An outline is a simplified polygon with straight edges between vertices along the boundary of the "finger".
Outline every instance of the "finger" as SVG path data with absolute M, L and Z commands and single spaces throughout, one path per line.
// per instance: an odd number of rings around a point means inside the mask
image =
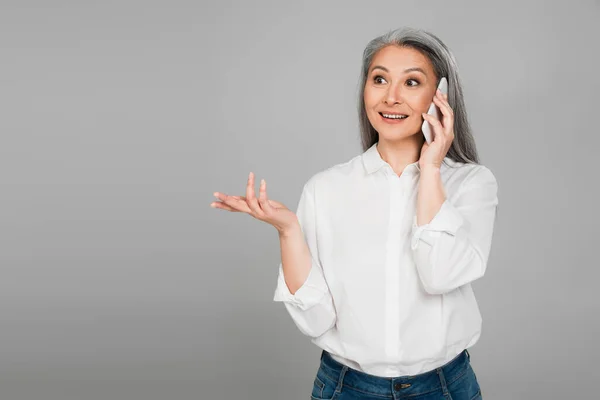
M 443 103 L 447 105 L 449 110 L 452 111 L 452 110 L 449 103 L 447 99 L 447 95 L 443 94 L 439 89 L 436 92 L 436 96 L 433 97 L 438 99 Z
M 437 97 L 436 95 L 434 98 L 435 100 L 437 98 L 446 108 L 449 114 L 454 115 L 454 112 L 447 99 L 444 95 L 440 93 Z
M 248 204 L 244 201 L 240 199 L 237 199 L 233 196 L 222 195 L 222 202 L 226 205 L 232 208 L 241 212 L 250 213 L 251 215 L 252 211 L 248 206 Z
M 434 101 L 436 104 L 441 110 L 444 115 L 448 115 L 453 116 L 453 111 L 448 102 L 444 99 L 437 96 L 434 96 Z
M 434 116 L 430 115 L 431 114 L 422 113 L 423 118 L 427 120 L 434 128 L 437 127 L 439 128 L 443 126 L 442 125 L 440 121 Z
M 443 116 L 443 130 L 445 134 L 449 135 L 452 129 L 454 122 L 454 117 L 453 112 L 447 103 L 434 96 L 434 102 L 437 104 L 441 111 Z
M 268 199 L 268 204 L 273 208 L 277 207 L 278 208 L 287 208 L 283 203 L 270 199 Z M 236 199 L 246 201 L 246 197 L 244 196 L 229 196 Z M 260 200 L 259 203 L 260 205 Z
M 431 115 L 424 113 L 423 114 L 423 118 L 427 120 L 432 126 L 434 131 L 434 136 L 433 141 L 437 140 L 435 139 L 441 140 L 440 139 L 444 134 L 443 126 L 437 118 Z
M 239 212 L 243 212 L 251 214 L 252 210 L 248 206 L 247 202 L 245 201 L 245 197 L 241 196 L 234 196 L 228 195 L 218 192 L 214 192 L 213 194 L 217 199 L 221 201 L 221 203 L 219 203 Z
M 212 202 L 211 205 L 211 207 L 225 210 L 235 212 L 240 212 L 240 210 L 237 210 L 227 205 L 222 202 Z
M 240 200 L 240 196 L 229 196 L 225 194 L 218 192 L 214 192 L 213 195 L 219 200 L 223 202 L 229 199 L 230 203 L 232 199 L 239 200 Z M 235 204 L 241 204 L 237 202 L 236 202 Z
M 254 173 L 250 172 L 247 185 L 246 192 L 246 202 L 251 210 L 258 216 L 263 216 L 264 214 L 262 210 L 259 205 L 255 195 L 254 186 Z
M 266 182 L 263 178 L 261 181 L 259 192 L 259 202 L 262 209 L 266 214 L 273 212 L 274 210 L 270 204 L 269 201 L 266 190 Z

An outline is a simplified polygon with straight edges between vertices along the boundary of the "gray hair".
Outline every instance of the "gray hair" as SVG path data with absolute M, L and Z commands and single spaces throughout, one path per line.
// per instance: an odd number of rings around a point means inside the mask
M 364 50 L 359 88 L 358 106 L 360 130 L 362 145 L 364 152 L 379 140 L 377 131 L 373 127 L 368 119 L 364 103 L 364 90 L 369 68 L 376 53 L 384 47 L 391 45 L 414 48 L 428 58 L 432 64 L 436 79 L 436 88 L 440 79 L 445 76 L 448 82 L 448 101 L 454 113 L 454 128 L 455 136 L 446 156 L 456 161 L 467 163 L 480 163 L 474 139 L 470 127 L 464 102 L 462 87 L 458 72 L 458 68 L 455 58 L 449 49 L 437 36 L 424 30 L 407 27 L 403 27 L 389 32 L 370 41 Z

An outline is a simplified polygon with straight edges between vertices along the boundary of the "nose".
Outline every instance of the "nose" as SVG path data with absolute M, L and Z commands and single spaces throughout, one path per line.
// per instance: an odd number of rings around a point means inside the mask
M 402 94 L 401 85 L 400 83 L 394 85 L 390 85 L 388 90 L 384 98 L 384 102 L 388 105 L 392 105 L 396 103 L 401 103 L 403 102 L 403 98 Z

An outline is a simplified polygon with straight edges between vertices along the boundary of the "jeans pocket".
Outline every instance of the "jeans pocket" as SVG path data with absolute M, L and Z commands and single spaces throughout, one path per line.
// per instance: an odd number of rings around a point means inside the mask
M 317 399 L 322 398 L 323 390 L 323 389 L 325 385 L 318 377 L 319 376 L 315 376 L 313 387 L 311 395 L 311 399 Z
M 482 400 L 482 397 L 481 390 L 480 388 L 477 392 L 470 400 Z
M 337 387 L 337 379 L 327 374 L 323 369 L 324 368 L 319 368 L 315 377 L 312 390 L 311 397 L 312 400 L 333 400 L 336 393 L 335 391 Z
M 448 389 L 453 400 L 476 400 L 481 398 L 481 390 L 474 371 L 469 363 L 466 363 L 464 371 L 460 377 L 448 385 Z

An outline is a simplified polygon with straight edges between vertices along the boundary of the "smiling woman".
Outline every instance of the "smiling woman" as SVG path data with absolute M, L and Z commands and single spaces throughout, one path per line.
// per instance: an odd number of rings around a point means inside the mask
M 467 350 L 480 338 L 482 318 L 470 283 L 485 275 L 498 204 L 496 179 L 489 169 L 479 164 L 475 145 L 467 120 L 456 63 L 450 51 L 437 36 L 423 30 L 402 28 L 373 39 L 363 53 L 359 110 L 363 154 L 314 174 L 304 185 L 296 213 L 300 229 L 285 230 L 281 238 L 282 255 L 274 300 L 282 302 L 300 331 L 323 351 L 311 395 L 312 400 L 335 399 L 339 400 L 401 398 L 472 400 L 483 396 Z M 432 141 L 427 144 L 421 129 L 425 117 L 435 133 Z M 448 80 L 448 96 L 436 90 L 443 76 Z M 441 119 L 426 114 L 432 103 L 440 110 Z
M 385 153 L 384 147 L 388 147 L 387 139 L 389 135 L 397 147 L 410 147 L 414 150 L 410 162 L 418 160 L 424 138 L 420 129 L 423 120 L 422 113 L 426 113 L 432 101 L 436 100 L 435 91 L 442 77 L 447 77 L 448 85 L 447 105 L 453 116 L 452 126 L 455 136 L 446 154 L 450 158 L 470 163 L 479 163 L 475 143 L 468 120 L 458 68 L 454 57 L 446 45 L 436 36 L 426 31 L 410 28 L 403 28 L 388 33 L 372 40 L 364 50 L 359 86 L 360 90 L 357 102 L 363 151 L 381 141 L 381 150 Z M 390 120 L 385 118 L 382 114 L 407 115 L 406 123 L 397 128 L 385 129 Z M 405 163 L 394 170 L 400 169 L 410 163 Z

